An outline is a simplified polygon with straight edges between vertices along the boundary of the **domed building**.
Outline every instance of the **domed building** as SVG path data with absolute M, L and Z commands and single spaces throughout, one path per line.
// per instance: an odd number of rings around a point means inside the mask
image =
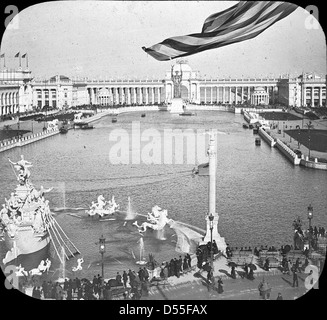
M 256 105 L 268 105 L 269 103 L 269 95 L 265 89 L 266 88 L 260 87 L 256 87 L 251 95 L 251 104 Z
M 166 97 L 168 101 L 172 100 L 174 98 L 180 98 L 190 101 L 198 99 L 199 93 L 197 88 L 198 84 L 197 77 L 198 79 L 198 72 L 194 72 L 188 64 L 187 60 L 181 60 L 177 60 L 175 64 L 171 66 L 170 72 L 167 72 L 165 78 L 165 87 Z M 178 92 L 178 86 L 180 83 L 180 92 Z

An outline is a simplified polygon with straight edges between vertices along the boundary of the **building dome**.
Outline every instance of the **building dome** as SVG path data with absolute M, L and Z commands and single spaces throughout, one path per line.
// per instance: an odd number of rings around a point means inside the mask
M 179 71 L 186 72 L 192 72 L 192 70 L 190 66 L 186 63 L 182 62 L 183 63 L 176 63 L 173 67 L 173 71 L 175 74 L 176 70 L 179 74 L 181 72 Z
M 266 93 L 266 90 L 262 87 L 256 87 L 254 90 L 255 93 L 259 93 L 263 92 Z

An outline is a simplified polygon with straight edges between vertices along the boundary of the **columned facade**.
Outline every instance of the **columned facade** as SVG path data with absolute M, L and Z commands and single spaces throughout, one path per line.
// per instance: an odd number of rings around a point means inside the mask
M 35 108 L 63 108 L 81 105 L 153 105 L 170 102 L 173 98 L 176 84 L 172 80 L 170 71 L 182 73 L 180 86 L 182 99 L 191 103 L 212 105 L 213 104 L 274 104 L 278 103 L 293 106 L 326 106 L 326 79 L 311 74 L 307 74 L 294 78 L 266 78 L 262 79 L 252 78 L 227 78 L 203 79 L 198 71 L 193 71 L 185 60 L 179 60 L 166 75 L 164 79 L 150 80 L 100 80 L 84 78 L 71 79 L 65 76 L 59 75 L 46 79 L 31 78 L 31 71 L 19 69 L 15 71 L 9 70 L 0 71 L 0 115 L 26 111 Z M 15 75 L 13 79 L 9 77 L 14 71 Z

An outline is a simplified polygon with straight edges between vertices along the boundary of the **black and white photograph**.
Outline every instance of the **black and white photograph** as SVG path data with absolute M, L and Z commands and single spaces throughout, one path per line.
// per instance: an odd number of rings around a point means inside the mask
M 171 315 L 207 315 L 213 310 L 205 308 L 213 300 L 295 300 L 321 292 L 327 242 L 327 171 L 326 36 L 319 21 L 322 17 L 321 6 L 278 1 L 48 1 L 22 6 L 17 2 L 4 6 L 4 26 L 0 49 L 0 266 L 4 277 L 2 295 L 16 292 L 18 297 L 37 300 L 122 300 L 113 314 L 150 316 Z M 151 300 L 167 302 L 162 308 L 151 307 Z M 195 301 L 191 304 L 167 304 L 174 300 Z M 124 300 L 140 300 L 137 305 Z

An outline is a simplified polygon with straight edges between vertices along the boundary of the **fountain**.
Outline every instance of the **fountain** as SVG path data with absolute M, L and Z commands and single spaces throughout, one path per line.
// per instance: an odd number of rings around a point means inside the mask
M 59 279 L 58 277 L 57 282 L 63 282 L 67 279 L 66 274 L 66 260 L 65 255 L 66 255 L 64 246 L 61 247 L 60 262 L 60 266 L 58 270 L 59 270 Z
M 132 210 L 131 204 L 130 197 L 128 197 L 128 202 L 127 207 L 125 220 L 131 220 L 135 219 L 135 218 L 137 214 L 137 213 Z
M 144 242 L 142 236 L 139 241 L 139 261 L 136 261 L 136 264 L 143 265 L 144 265 L 148 262 L 145 261 L 144 254 Z

